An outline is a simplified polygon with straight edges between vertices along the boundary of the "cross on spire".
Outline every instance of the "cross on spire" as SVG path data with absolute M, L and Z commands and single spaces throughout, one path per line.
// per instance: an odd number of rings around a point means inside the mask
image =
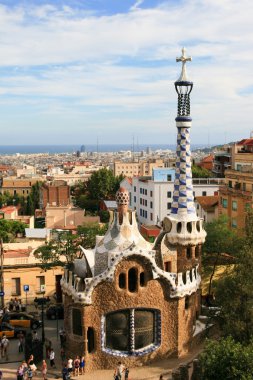
M 186 67 L 185 66 L 187 61 L 192 61 L 192 57 L 186 57 L 186 50 L 183 46 L 182 51 L 182 53 L 181 57 L 177 58 L 179 57 L 176 58 L 176 62 L 182 62 L 182 69 L 180 77 L 178 80 L 179 81 L 187 81 Z

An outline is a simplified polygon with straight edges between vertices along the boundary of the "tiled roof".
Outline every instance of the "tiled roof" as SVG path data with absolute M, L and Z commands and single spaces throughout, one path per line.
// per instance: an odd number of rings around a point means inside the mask
M 18 210 L 17 209 L 15 206 L 4 206 L 6 207 L 2 207 L 0 210 L 0 212 L 3 212 L 7 214 L 10 214 Z
M 197 195 L 196 200 L 205 211 L 209 211 L 210 210 L 215 206 L 218 204 L 219 200 L 219 196 L 198 196 Z
M 253 139 L 251 138 L 249 139 L 244 139 L 238 142 L 237 145 L 240 145 L 253 146 Z

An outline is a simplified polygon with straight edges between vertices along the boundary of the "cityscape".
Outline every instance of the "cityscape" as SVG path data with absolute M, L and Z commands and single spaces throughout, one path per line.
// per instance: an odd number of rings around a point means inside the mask
M 23 1 L 0 1 L 1 39 L 0 88 L 1 130 L 0 157 L 0 380 L 56 379 L 139 380 L 253 380 L 253 259 L 253 131 L 248 120 L 252 96 L 250 48 L 252 44 L 250 11 L 253 6 L 245 0 L 243 9 L 235 2 L 132 0 L 124 1 Z

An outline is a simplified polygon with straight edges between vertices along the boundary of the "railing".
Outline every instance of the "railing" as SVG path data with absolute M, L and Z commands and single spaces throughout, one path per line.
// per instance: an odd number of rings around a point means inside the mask
M 227 186 L 220 186 L 219 190 L 221 194 L 229 194 L 234 195 L 241 196 L 252 199 L 252 192 L 249 191 L 245 191 L 240 189 L 231 188 Z

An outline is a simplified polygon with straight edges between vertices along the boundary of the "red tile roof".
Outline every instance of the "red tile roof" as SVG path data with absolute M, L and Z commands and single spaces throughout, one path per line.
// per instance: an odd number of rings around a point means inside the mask
M 197 195 L 196 200 L 205 211 L 210 211 L 217 205 L 218 205 L 219 200 L 219 196 L 198 196 Z
M 7 214 L 11 214 L 13 212 L 17 211 L 17 208 L 14 206 L 4 206 L 6 207 L 2 207 L 0 210 L 0 212 L 3 212 Z
M 237 145 L 238 145 L 253 146 L 253 139 L 251 138 L 248 139 L 244 139 L 238 142 L 237 141 Z

